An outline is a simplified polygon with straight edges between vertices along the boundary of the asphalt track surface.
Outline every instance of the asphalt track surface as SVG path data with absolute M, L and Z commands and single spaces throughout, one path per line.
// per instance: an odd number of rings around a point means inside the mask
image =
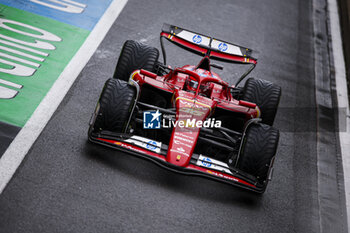
M 130 0 L 100 46 L 80 75 L 66 97 L 0 197 L 0 232 L 316 232 L 320 232 L 317 168 L 316 126 L 312 7 L 311 1 L 299 0 L 234 1 L 218 0 L 214 1 L 186 0 L 171 1 L 153 0 L 142 1 Z M 282 129 L 273 179 L 264 195 L 259 196 L 230 186 L 201 178 L 184 176 L 163 169 L 152 163 L 133 156 L 86 142 L 88 123 L 104 83 L 113 73 L 123 42 L 128 39 L 138 40 L 159 48 L 159 34 L 163 21 L 259 50 L 259 63 L 252 76 L 272 81 L 282 87 L 281 111 L 277 115 L 275 127 Z M 170 63 L 182 66 L 185 62 L 196 64 L 200 59 L 192 55 L 182 59 L 186 52 L 168 53 Z M 221 74 L 233 83 L 232 75 L 236 72 L 226 68 Z M 345 223 L 336 229 L 346 229 Z

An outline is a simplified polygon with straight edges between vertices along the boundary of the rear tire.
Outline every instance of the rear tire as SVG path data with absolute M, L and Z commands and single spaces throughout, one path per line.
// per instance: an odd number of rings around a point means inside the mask
M 128 81 L 131 73 L 138 69 L 144 69 L 155 73 L 155 65 L 157 61 L 159 56 L 159 52 L 157 48 L 151 47 L 141 43 L 131 40 L 127 40 L 124 44 L 119 58 L 113 78 Z
M 93 125 L 93 131 L 99 131 L 106 130 L 121 133 L 125 131 L 127 124 L 132 113 L 135 101 L 136 92 L 135 88 L 130 85 L 126 82 L 121 80 L 112 79 L 108 79 L 105 84 L 99 99 L 96 109 L 96 117 L 95 121 Z
M 242 99 L 256 104 L 260 108 L 261 112 L 262 123 L 267 124 L 272 126 L 274 121 L 277 110 L 279 104 L 281 93 L 281 88 L 271 82 L 265 80 L 259 79 L 249 78 L 246 82 L 243 90 L 244 94 Z
M 247 130 L 244 138 L 243 144 L 240 155 L 238 159 L 237 167 L 241 170 L 250 174 L 256 177 L 261 184 L 266 185 L 268 177 L 270 166 L 272 167 L 274 156 L 275 156 L 279 139 L 279 131 L 269 125 L 257 123 L 259 124 L 251 124 Z

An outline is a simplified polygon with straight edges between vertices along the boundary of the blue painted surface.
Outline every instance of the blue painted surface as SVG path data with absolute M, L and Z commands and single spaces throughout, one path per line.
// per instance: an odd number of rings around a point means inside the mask
M 65 12 L 45 6 L 32 2 L 29 0 L 0 0 L 0 3 L 9 6 L 36 14 L 51 18 L 61 22 L 65 23 L 85 29 L 91 31 L 102 16 L 110 4 L 114 0 L 75 0 L 73 1 L 87 5 L 83 12 L 78 14 Z

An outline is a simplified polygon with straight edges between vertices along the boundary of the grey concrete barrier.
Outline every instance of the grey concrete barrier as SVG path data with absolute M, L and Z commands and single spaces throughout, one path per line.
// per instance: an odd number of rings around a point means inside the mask
M 338 0 L 340 19 L 342 34 L 343 43 L 344 53 L 346 68 L 346 72 L 348 88 L 348 91 L 350 91 L 350 0 Z

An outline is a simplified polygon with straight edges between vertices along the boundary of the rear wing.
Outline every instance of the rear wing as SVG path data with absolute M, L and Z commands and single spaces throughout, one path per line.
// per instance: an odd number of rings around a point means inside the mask
M 247 64 L 252 64 L 256 65 L 257 61 L 255 57 L 255 53 L 250 49 L 240 46 L 221 40 L 217 39 L 197 33 L 175 26 L 167 24 L 164 24 L 162 28 L 161 38 L 165 38 L 171 42 L 193 52 L 209 56 L 211 58 L 228 62 Z M 162 49 L 164 53 L 163 45 L 161 40 Z

